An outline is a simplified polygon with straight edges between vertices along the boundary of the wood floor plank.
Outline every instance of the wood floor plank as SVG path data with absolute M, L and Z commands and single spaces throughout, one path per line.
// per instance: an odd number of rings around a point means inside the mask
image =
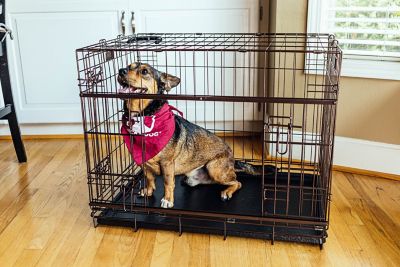
M 367 191 L 371 200 L 379 207 L 392 217 L 396 219 L 396 221 L 400 221 L 400 202 L 396 200 L 400 200 L 400 181 L 398 186 L 386 182 L 390 182 L 389 180 L 381 179 L 375 179 L 372 177 L 365 177 L 358 175 L 353 175 L 357 179 L 363 179 L 361 184 L 365 191 Z
M 33 143 L 27 146 L 27 153 L 35 158 L 35 160 L 25 163 L 19 164 L 13 159 L 6 159 L 0 160 L 0 167 L 2 171 L 0 178 L 0 183 L 3 185 L 0 188 L 0 199 L 2 199 L 7 192 L 11 189 L 18 183 L 26 181 L 26 175 L 29 170 L 35 170 L 35 166 L 38 164 L 44 164 L 45 160 L 39 154 L 39 144 L 32 142 Z
M 8 141 L 0 140 L 0 159 L 1 163 L 8 162 L 17 162 L 17 159 L 13 144 L 13 143 Z
M 137 232 L 140 234 L 140 242 L 136 248 L 135 246 L 135 253 L 134 258 L 132 262 L 132 266 L 150 266 L 154 249 L 155 244 L 155 240 L 157 233 L 157 231 L 145 229 L 141 229 Z
M 210 241 L 210 254 L 211 266 L 246 266 L 246 264 L 250 263 L 252 256 L 251 247 L 249 248 L 247 244 L 247 240 L 243 238 L 235 237 L 228 237 L 224 242 L 222 236 L 211 236 Z M 229 255 L 229 257 L 221 257 L 221 255 Z
M 210 236 L 208 235 L 198 234 L 186 233 L 182 235 L 186 238 L 190 253 L 189 261 L 188 266 L 202 266 L 206 267 L 210 266 Z M 175 248 L 179 248 L 180 237 L 174 237 L 179 240 L 175 240 L 174 244 L 179 244 L 174 247 L 176 255 L 174 258 L 179 257 L 179 251 Z
M 177 233 L 170 231 L 157 231 L 156 237 L 154 241 L 155 242 L 153 250 L 151 262 L 150 266 L 158 267 L 165 266 L 170 266 L 171 259 L 173 246 L 174 242 L 174 237 Z
M 77 256 L 74 263 L 73 262 L 73 266 L 79 267 L 84 266 L 90 266 L 93 261 L 95 260 L 96 254 L 98 250 L 105 233 L 108 229 L 107 227 L 99 227 L 93 228 L 95 227 L 91 226 L 88 231 L 88 233 L 83 241 Z
M 83 209 L 80 215 L 76 221 L 66 239 L 64 240 L 62 249 L 60 249 L 51 264 L 51 266 L 72 266 L 75 260 L 78 255 L 82 242 L 88 233 L 89 229 L 92 226 L 88 223 L 87 216 L 87 210 Z
M 49 145 L 43 146 L 43 141 L 34 143 L 33 149 L 30 149 L 31 152 L 28 154 L 32 156 L 28 163 L 21 164 L 20 168 L 18 164 L 8 164 L 10 167 L 3 173 L 4 181 L 1 181 L 0 194 L 0 208 L 4 209 L 5 206 L 10 205 L 11 201 L 18 197 L 25 189 L 47 165 L 59 151 L 60 145 L 55 143 L 50 143 Z M 33 185 L 30 189 L 34 189 Z M 30 146 L 27 147 L 31 148 Z
M 187 266 L 200 266 L 195 263 L 190 264 L 190 259 L 195 256 L 196 250 L 191 250 L 189 241 L 190 235 L 190 234 L 178 236 L 180 235 L 176 232 L 173 238 L 173 245 L 171 253 L 171 260 L 169 261 L 169 265 L 172 266 L 182 267 Z
M 28 164 L 17 164 L 11 141 L 0 141 L 0 235 L 0 266 L 164 266 L 326 266 L 400 266 L 400 182 L 339 172 L 333 172 L 331 215 L 329 236 L 323 250 L 319 250 L 319 246 L 282 242 L 277 242 L 273 245 L 268 241 L 232 237 L 228 237 L 226 241 L 220 236 L 184 233 L 181 237 L 177 232 L 172 232 L 141 229 L 136 232 L 129 228 L 100 226 L 94 229 L 88 205 L 86 171 L 83 140 L 29 140 L 25 142 L 29 159 Z M 252 144 L 238 139 L 241 146 L 248 147 Z
M 18 197 L 14 199 L 10 199 L 11 201 L 1 209 L 0 210 L 0 233 L 2 232 L 25 206 L 29 200 L 33 197 L 38 190 L 39 189 L 32 188 L 34 189 L 28 189 L 23 191 Z
M 378 205 L 375 202 L 371 197 L 374 192 L 371 190 L 366 189 L 364 183 L 359 179 L 350 174 L 346 174 L 346 176 L 353 186 L 363 197 L 361 201 L 355 201 L 351 204 L 359 208 L 361 218 L 366 226 L 371 228 L 371 230 L 376 230 L 380 231 L 379 237 L 384 234 L 385 238 L 381 241 L 390 240 L 395 242 L 392 244 L 397 246 L 397 249 L 400 249 L 400 224 L 394 220 L 396 215 L 397 214 L 389 213 Z M 374 231 L 370 232 L 374 234 Z
M 290 258 L 290 254 L 288 250 L 287 249 L 289 246 L 289 244 L 285 244 L 280 242 L 275 242 L 272 246 L 270 242 L 266 242 L 266 249 L 268 256 L 267 266 L 282 267 L 287 266 L 291 266 Z
M 57 260 L 57 256 L 61 250 L 67 249 L 68 240 L 70 234 L 74 234 L 72 230 L 80 214 L 75 211 L 70 211 L 66 210 L 60 215 L 56 214 L 54 215 L 57 219 L 57 227 L 53 231 L 51 237 L 46 246 L 42 251 L 41 255 L 37 262 L 37 266 L 52 266 L 51 263 Z M 90 226 L 90 219 L 85 217 L 85 223 L 88 225 L 87 230 Z M 87 215 L 88 210 L 84 211 Z
M 245 264 L 252 266 L 270 266 L 270 264 L 268 264 L 268 255 L 265 248 L 267 246 L 271 246 L 269 242 L 268 241 L 253 239 L 246 239 L 245 241 L 247 250 L 249 255 L 249 262 Z
M 10 264 L 14 263 L 15 257 L 3 257 L 11 251 L 13 256 L 18 255 L 25 247 L 27 234 L 35 224 L 31 216 L 32 210 L 29 202 L 33 201 L 39 194 L 34 194 L 34 196 L 27 201 L 25 206 L 17 212 L 10 210 L 10 214 L 2 213 L 2 218 L 6 217 L 5 221 L 7 222 L 7 218 L 14 218 L 6 225 L 2 225 L 0 232 L 0 259 L 4 258 L 4 262 Z M 30 183 L 36 176 L 40 169 L 44 167 L 55 152 L 54 150 L 55 144 L 51 142 L 51 144 L 41 149 L 42 153 L 38 154 L 39 148 L 32 154 L 38 153 L 35 159 L 34 158 L 27 168 L 27 164 L 23 164 L 22 173 L 16 171 L 12 176 L 6 171 L 4 180 L 0 192 L 4 192 L 0 201 L 0 205 L 3 209 L 8 208 L 12 205 L 14 199 L 18 198 L 23 191 L 28 190 L 35 190 L 28 188 Z M 17 163 L 15 163 L 17 171 L 19 168 Z M 35 145 L 37 142 L 31 142 Z
M 320 251 L 322 257 L 329 259 L 329 263 L 333 266 L 361 266 L 359 259 L 351 256 L 351 249 L 343 245 L 344 241 L 342 239 L 343 233 L 338 229 L 331 226 L 328 232 L 329 236 L 329 242 L 327 242 L 324 245 L 323 251 Z M 320 261 L 315 261 L 312 265 L 318 265 Z

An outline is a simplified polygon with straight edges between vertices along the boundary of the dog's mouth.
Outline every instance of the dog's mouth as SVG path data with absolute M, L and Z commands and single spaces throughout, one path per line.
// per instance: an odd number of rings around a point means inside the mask
M 134 87 L 129 85 L 126 83 L 121 83 L 121 87 L 118 91 L 119 94 L 143 94 L 147 92 L 149 90 L 146 88 Z

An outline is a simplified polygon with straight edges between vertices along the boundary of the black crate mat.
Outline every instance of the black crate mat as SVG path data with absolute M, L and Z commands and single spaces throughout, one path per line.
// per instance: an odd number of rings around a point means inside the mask
M 237 191 L 229 201 L 222 201 L 220 197 L 221 191 L 227 188 L 227 186 L 217 184 L 209 185 L 199 185 L 192 188 L 184 183 L 184 177 L 180 176 L 176 177 L 176 184 L 174 197 L 175 199 L 173 209 L 195 211 L 214 212 L 232 214 L 237 214 L 255 216 L 259 216 L 261 213 L 261 195 L 262 195 L 260 183 L 261 181 L 259 177 L 238 175 L 238 179 L 243 185 L 241 189 Z M 153 195 L 154 196 L 147 198 L 149 207 L 160 207 L 161 201 L 164 195 L 164 186 L 162 177 L 157 177 L 156 182 L 156 190 Z M 135 196 L 135 202 L 139 205 L 144 205 L 144 198 L 139 196 Z M 126 203 L 130 203 L 130 196 L 125 196 Z M 117 201 L 119 202 L 123 200 L 122 199 Z
M 278 172 L 276 180 L 274 173 L 269 172 L 265 177 L 266 192 L 262 187 L 262 176 L 255 176 L 238 173 L 238 179 L 242 184 L 242 188 L 236 192 L 231 200 L 223 202 L 220 198 L 220 192 L 227 187 L 220 185 L 201 185 L 194 187 L 190 187 L 183 182 L 184 177 L 176 177 L 175 200 L 173 209 L 201 212 L 221 213 L 235 215 L 242 215 L 258 217 L 262 216 L 262 203 L 264 196 L 268 198 L 264 202 L 265 216 L 284 218 L 294 218 L 301 215 L 303 220 L 309 218 L 319 222 L 324 220 L 322 196 L 315 193 L 319 177 L 307 174 L 291 174 L 288 188 L 288 173 Z M 101 213 L 97 220 L 99 224 L 133 226 L 136 217 L 136 223 L 138 227 L 171 230 L 178 230 L 180 224 L 183 231 L 216 234 L 224 234 L 224 228 L 227 235 L 243 236 L 270 239 L 273 231 L 271 226 L 234 223 L 226 223 L 220 222 L 190 219 L 181 219 L 180 223 L 178 219 L 159 215 L 139 214 L 108 209 Z M 287 240 L 321 244 L 321 240 L 325 240 L 324 234 L 321 230 L 280 227 L 275 227 L 274 234 L 277 240 Z M 147 207 L 160 208 L 160 204 L 164 191 L 162 178 L 157 176 L 156 185 L 157 189 L 152 197 L 148 198 Z M 132 198 L 127 189 L 124 198 L 122 194 L 115 200 L 113 204 L 123 204 L 128 210 L 133 201 L 134 205 L 144 206 L 144 198 L 136 196 Z M 277 196 L 277 201 L 269 201 L 268 196 L 271 192 Z
M 220 200 L 221 191 L 227 187 L 219 184 L 207 185 L 199 185 L 195 187 L 191 187 L 185 184 L 183 176 L 176 176 L 175 199 L 173 209 L 180 210 L 212 212 L 238 215 L 257 216 L 262 216 L 262 200 L 264 204 L 265 215 L 278 216 L 287 216 L 291 217 L 302 216 L 302 219 L 312 218 L 317 219 L 324 215 L 322 209 L 325 190 L 320 189 L 317 185 L 320 184 L 319 176 L 304 174 L 304 175 L 293 173 L 278 172 L 275 180 L 274 173 L 269 172 L 265 177 L 264 189 L 262 186 L 262 176 L 239 173 L 237 178 L 242 184 L 242 188 L 234 193 L 232 200 L 224 201 Z M 132 205 L 145 206 L 145 199 L 137 195 L 131 196 L 129 186 L 128 187 L 125 194 L 121 194 L 113 200 L 115 204 L 124 204 L 128 207 Z M 162 177 L 157 177 L 156 182 L 156 190 L 152 197 L 147 197 L 147 207 L 159 208 L 164 194 L 164 186 Z

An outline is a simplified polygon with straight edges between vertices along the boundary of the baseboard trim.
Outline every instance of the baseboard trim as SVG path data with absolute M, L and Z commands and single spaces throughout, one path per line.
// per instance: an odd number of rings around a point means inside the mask
M 337 136 L 335 139 L 335 146 L 333 163 L 337 166 L 341 166 L 343 170 L 345 169 L 352 172 L 355 170 L 365 170 L 367 174 L 377 175 L 380 173 L 386 174 L 386 176 L 400 177 L 400 145 L 383 143 L 357 139 Z
M 383 178 L 393 180 L 400 181 L 400 175 L 386 173 L 374 171 L 367 170 L 354 168 L 350 167 L 341 166 L 337 165 L 333 165 L 333 170 L 336 171 L 344 172 L 358 175 L 369 176 Z
M 25 140 L 29 140 L 48 139 L 83 139 L 85 135 L 81 134 L 55 134 L 53 135 L 22 135 L 22 139 Z M 11 136 L 7 135 L 8 136 L 4 135 L 5 136 L 0 136 L 0 140 L 12 140 Z

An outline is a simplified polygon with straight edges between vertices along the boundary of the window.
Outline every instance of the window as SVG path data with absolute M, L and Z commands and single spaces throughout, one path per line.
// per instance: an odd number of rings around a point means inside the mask
M 342 75 L 348 76 L 400 80 L 400 0 L 309 0 L 308 21 L 308 32 L 332 33 L 335 34 L 343 51 L 343 62 Z

